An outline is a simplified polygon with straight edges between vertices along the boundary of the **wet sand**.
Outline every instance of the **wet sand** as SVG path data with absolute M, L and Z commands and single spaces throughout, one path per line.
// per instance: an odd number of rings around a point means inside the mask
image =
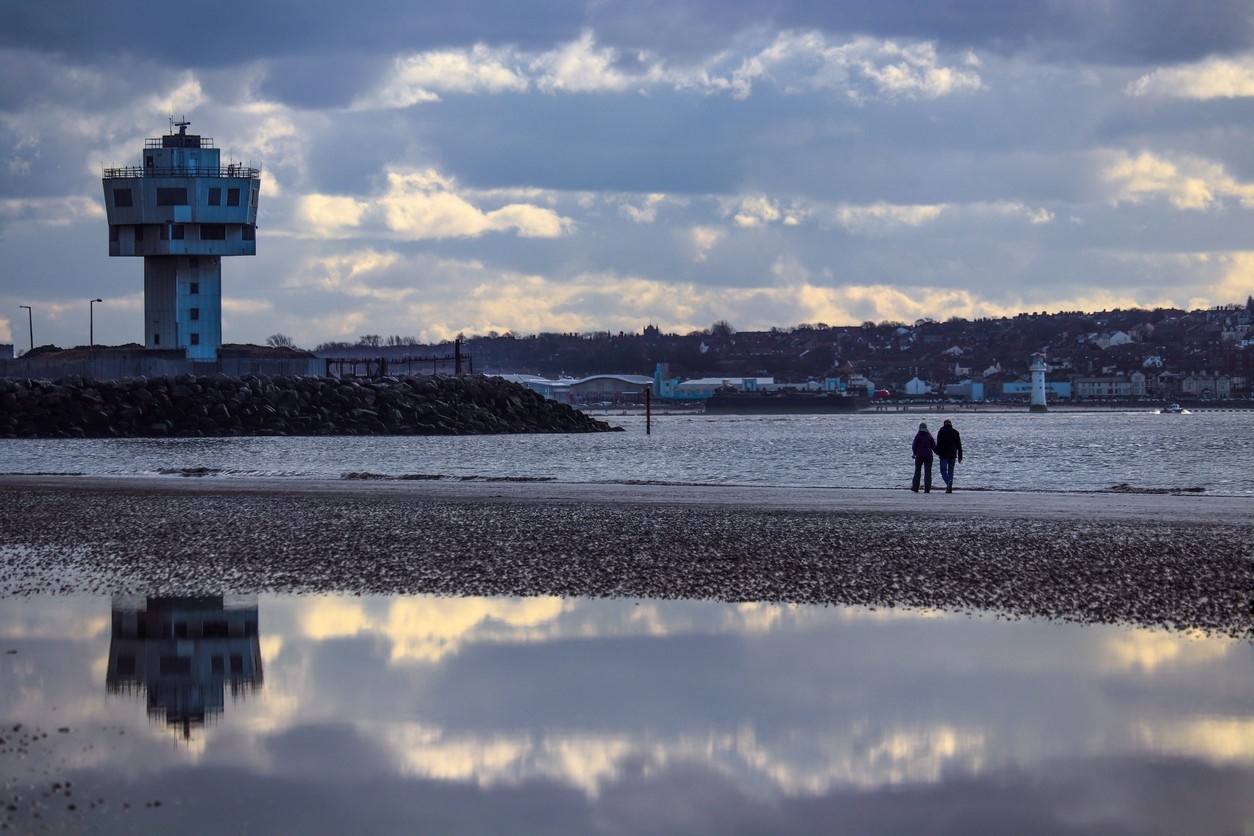
M 489 481 L 332 480 L 30 476 L 0 476 L 0 596 L 39 594 L 363 593 L 392 594 L 613 596 L 935 608 L 1006 617 L 1032 617 L 1192 629 L 1254 640 L 1254 499 L 1197 494 L 1077 493 L 970 491 L 924 495 L 902 490 L 819 489 Z

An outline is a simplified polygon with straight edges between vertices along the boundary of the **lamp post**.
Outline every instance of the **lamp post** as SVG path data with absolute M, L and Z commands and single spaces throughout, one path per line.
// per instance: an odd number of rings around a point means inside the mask
M 98 298 L 89 301 L 89 343 L 90 347 L 94 352 L 94 304 L 103 301 L 102 299 Z
M 34 346 L 33 333 L 33 314 L 31 306 L 21 305 L 19 307 L 28 310 L 28 323 L 30 331 L 30 343 L 31 349 L 32 351 Z

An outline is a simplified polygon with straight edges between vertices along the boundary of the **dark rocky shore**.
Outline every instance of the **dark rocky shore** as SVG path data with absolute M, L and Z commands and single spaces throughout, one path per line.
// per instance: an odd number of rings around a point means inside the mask
M 255 485 L 181 479 L 114 482 L 66 477 L 6 477 L 0 483 L 0 597 L 44 593 L 65 594 L 340 593 L 671 598 L 945 609 L 991 615 L 1166 627 L 1254 639 L 1254 519 L 1222 519 L 1202 500 L 1162 497 L 1112 498 L 1080 496 L 1065 515 L 989 510 L 996 498 L 964 494 L 965 507 L 921 512 L 908 492 L 879 492 L 860 502 L 856 492 L 809 493 L 787 508 L 752 490 L 728 502 L 722 492 L 689 488 L 517 485 L 440 486 L 342 482 Z
M 615 429 L 566 405 L 549 400 L 518 384 L 494 377 L 460 376 L 387 377 L 369 380 L 248 375 L 238 378 L 220 374 L 99 381 L 67 378 L 56 381 L 0 379 L 0 437 L 21 438 L 295 435 L 433 435 L 596 432 Z

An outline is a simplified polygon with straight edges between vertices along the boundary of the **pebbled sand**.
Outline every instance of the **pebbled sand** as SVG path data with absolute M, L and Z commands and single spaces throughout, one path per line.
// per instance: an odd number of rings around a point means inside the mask
M 682 598 L 936 608 L 989 614 L 1193 629 L 1254 641 L 1254 498 L 1122 493 L 970 492 L 915 494 L 908 491 L 527 482 L 90 477 L 0 475 L 0 597 L 41 593 L 156 594 L 315 592 L 475 595 L 544 595 Z

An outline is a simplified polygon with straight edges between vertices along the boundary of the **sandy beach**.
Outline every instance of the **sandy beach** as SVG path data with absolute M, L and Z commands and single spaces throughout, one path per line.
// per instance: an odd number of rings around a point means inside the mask
M 1246 498 L 1183 494 L 965 491 L 917 495 L 905 490 L 881 490 L 388 479 L 328 480 L 0 475 L 0 594 L 350 593 L 674 598 L 936 608 L 1003 617 L 1033 617 L 1187 629 L 1254 639 L 1254 502 Z

